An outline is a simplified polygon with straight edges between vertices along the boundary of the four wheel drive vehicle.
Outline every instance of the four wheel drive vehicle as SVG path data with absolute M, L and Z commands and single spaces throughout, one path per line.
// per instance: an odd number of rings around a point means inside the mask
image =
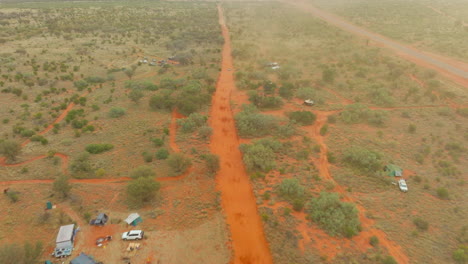
M 124 232 L 122 235 L 122 239 L 125 240 L 139 240 L 143 239 L 144 235 L 144 232 L 141 230 L 130 230 L 132 231 Z
M 92 219 L 90 222 L 90 225 L 95 225 L 102 226 L 106 224 L 108 220 L 108 216 L 106 214 L 102 213 L 100 213 L 97 217 L 96 219 Z
M 306 99 L 308 100 L 305 100 L 303 104 L 309 106 L 310 106 L 314 105 L 314 101 L 310 99 Z
M 399 189 L 403 192 L 407 192 L 408 191 L 408 187 L 405 180 L 404 179 L 400 179 L 398 182 Z

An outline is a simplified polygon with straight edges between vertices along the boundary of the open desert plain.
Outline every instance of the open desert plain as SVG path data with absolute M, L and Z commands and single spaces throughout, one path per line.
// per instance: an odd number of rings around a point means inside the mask
M 304 264 L 308 263 L 353 264 L 468 263 L 468 0 L 379 0 L 177 1 L 38 1 L 2 0 L 0 10 L 0 264 L 150 264 Z

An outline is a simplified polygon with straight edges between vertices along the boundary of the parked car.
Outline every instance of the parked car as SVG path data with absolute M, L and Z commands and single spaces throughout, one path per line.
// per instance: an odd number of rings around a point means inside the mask
M 400 179 L 398 182 L 399 189 L 403 192 L 407 192 L 408 191 L 408 187 L 405 180 L 404 179 Z
M 130 230 L 132 231 L 124 232 L 122 235 L 122 239 L 125 240 L 139 240 L 143 239 L 144 235 L 144 232 L 141 230 Z
M 108 220 L 108 216 L 106 214 L 102 213 L 100 213 L 97 217 L 96 219 L 92 219 L 90 222 L 90 225 L 95 225 L 102 226 L 106 224 Z

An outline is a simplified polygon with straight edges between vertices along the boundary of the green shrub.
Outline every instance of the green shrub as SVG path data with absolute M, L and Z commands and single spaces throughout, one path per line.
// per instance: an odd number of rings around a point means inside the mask
M 357 234 L 361 229 L 357 210 L 355 205 L 350 203 L 341 202 L 337 193 L 328 193 L 322 192 L 319 197 L 311 199 L 307 206 L 306 211 L 311 219 L 324 229 L 328 233 L 333 236 L 340 236 L 351 237 Z
M 68 197 L 69 194 L 72 188 L 72 187 L 69 182 L 69 179 L 67 175 L 60 175 L 60 176 L 56 178 L 53 184 L 53 191 L 59 194 L 60 197 L 64 198 Z
M 301 99 L 303 100 L 310 99 L 314 99 L 315 101 L 316 93 L 316 92 L 314 88 L 308 87 L 302 87 L 298 89 L 296 93 L 296 97 Z
M 466 245 L 460 245 L 459 248 L 454 251 L 452 255 L 453 258 L 456 262 L 461 264 L 468 263 L 468 246 Z
M 151 140 L 153 143 L 155 147 L 159 147 L 163 146 L 164 142 L 163 139 L 159 138 L 152 138 Z
M 15 141 L 11 140 L 0 140 L 0 153 L 8 159 L 14 161 L 21 151 L 21 144 Z
M 413 222 L 417 228 L 421 231 L 425 231 L 428 230 L 429 224 L 428 222 L 423 219 L 422 219 L 418 217 L 413 220 Z
M 142 91 L 137 89 L 132 89 L 128 95 L 128 96 L 133 102 L 138 103 L 139 101 L 144 95 Z
M 294 111 L 296 112 L 292 112 L 288 113 L 288 117 L 292 120 L 293 120 L 299 124 L 304 125 L 310 125 L 314 123 L 316 119 L 316 115 L 309 111 Z
M 187 118 L 183 119 L 179 119 L 178 118 L 177 123 L 180 127 L 182 132 L 185 133 L 190 133 L 194 131 L 198 128 L 206 124 L 207 118 L 207 117 L 198 113 L 191 113 Z
M 261 171 L 265 172 L 269 171 L 274 168 L 276 164 L 275 161 L 275 154 L 272 149 L 261 144 L 257 144 L 249 145 L 242 144 L 240 147 L 243 154 L 243 160 L 247 170 L 252 171 Z
M 161 148 L 157 150 L 155 155 L 158 160 L 162 160 L 167 159 L 169 155 L 169 151 L 168 150 L 164 148 Z
M 449 197 L 449 193 L 448 189 L 447 189 L 443 187 L 439 187 L 438 189 L 437 187 L 436 193 L 437 191 L 437 196 L 442 199 L 448 199 Z
M 371 110 L 365 106 L 361 104 L 352 104 L 346 106 L 344 111 L 340 113 L 340 118 L 344 123 L 349 124 L 353 124 L 362 123 L 366 122 L 372 125 L 378 126 L 382 126 L 385 122 L 387 118 L 386 112 L 381 110 Z
M 28 242 L 24 243 L 23 248 L 17 244 L 9 244 L 3 243 L 0 247 L 0 263 L 5 263 L 24 264 L 37 263 L 43 252 L 43 245 L 41 241 L 37 241 L 34 245 Z
M 148 163 L 153 161 L 153 154 L 145 151 L 145 152 L 142 153 L 144 161 Z
M 382 158 L 382 154 L 378 153 L 379 152 L 372 151 L 360 146 L 354 146 L 350 148 L 347 148 L 344 152 L 344 161 L 354 167 L 366 173 L 373 173 L 383 167 Z
M 160 188 L 160 183 L 149 177 L 140 177 L 129 182 L 127 186 L 127 191 L 128 199 L 131 204 L 135 206 L 140 206 L 147 202 L 151 201 L 159 190 Z
M 391 256 L 386 256 L 386 257 L 382 259 L 382 264 L 398 264 L 398 262 Z
M 93 154 L 97 154 L 108 151 L 114 148 L 115 147 L 111 144 L 104 143 L 102 144 L 90 144 L 85 147 L 85 150 L 90 153 Z
M 172 110 L 172 109 L 174 105 L 175 104 L 174 99 L 172 99 L 169 93 L 164 93 L 166 94 L 160 94 L 152 96 L 149 101 L 149 105 L 152 110 L 168 110 L 168 111 Z
M 328 125 L 326 124 L 324 125 L 320 128 L 320 134 L 321 136 L 325 136 L 328 131 Z
M 178 153 L 173 153 L 175 154 L 171 154 L 168 159 L 168 163 L 172 170 L 177 174 L 181 174 L 185 172 L 191 165 L 191 160 L 187 157 L 182 154 Z
M 378 237 L 374 236 L 372 236 L 371 238 L 370 236 L 369 244 L 373 246 L 374 247 L 378 246 L 379 242 L 379 241 Z
M 204 140 L 208 140 L 211 136 L 213 132 L 213 129 L 210 127 L 206 125 L 202 126 L 198 129 L 198 136 L 202 139 Z
M 235 119 L 237 128 L 241 137 L 260 137 L 272 134 L 275 132 L 279 125 L 279 120 L 275 117 L 271 115 L 267 115 L 259 113 L 257 109 L 253 106 L 249 105 L 245 106 L 244 104 L 243 110 L 237 114 L 236 113 Z
M 10 200 L 12 203 L 16 203 L 19 199 L 19 193 L 15 191 L 11 190 L 7 191 L 7 196 Z
M 113 118 L 117 118 L 122 116 L 126 114 L 126 109 L 121 107 L 112 107 L 110 110 L 109 115 L 108 113 L 109 117 Z
M 304 197 L 305 193 L 305 187 L 301 185 L 298 179 L 294 178 L 290 178 L 288 179 L 284 179 L 280 184 L 278 188 L 279 195 L 286 199 L 293 201 L 297 199 L 301 199 Z
M 204 155 L 203 156 L 204 161 L 205 160 L 208 171 L 213 174 L 217 173 L 220 168 L 220 160 L 218 155 L 214 154 L 206 154 Z
M 143 177 L 155 177 L 156 175 L 154 171 L 151 167 L 147 166 L 139 166 L 131 172 L 130 177 L 134 178 L 135 179 Z
M 92 171 L 93 169 L 90 160 L 90 154 L 86 152 L 82 152 L 84 153 L 77 154 L 79 155 L 72 161 L 70 166 L 70 170 L 75 173 L 88 173 Z
M 89 84 L 84 80 L 79 80 L 74 82 L 74 86 L 79 90 L 77 91 L 81 91 L 87 88 Z
M 30 137 L 36 134 L 35 133 L 33 130 L 26 129 L 24 130 L 20 133 L 22 137 Z

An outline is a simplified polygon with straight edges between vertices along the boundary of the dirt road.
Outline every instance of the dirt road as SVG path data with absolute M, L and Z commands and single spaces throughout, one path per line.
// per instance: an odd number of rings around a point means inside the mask
M 294 1 L 282 1 L 288 4 L 292 4 L 331 24 L 347 31 L 364 37 L 390 48 L 402 57 L 422 66 L 434 69 L 459 84 L 468 89 L 468 66 L 464 63 L 455 61 L 452 59 L 445 58 L 439 55 L 435 56 L 401 44 L 395 41 L 354 25 L 334 15 L 319 9 L 302 0 Z
M 219 16 L 219 20 L 225 42 L 222 53 L 222 70 L 219 77 L 215 94 L 212 101 L 212 106 L 210 116 L 210 124 L 213 128 L 213 133 L 210 145 L 211 151 L 220 156 L 220 169 L 216 177 L 218 187 L 221 192 L 222 204 L 227 222 L 230 228 L 234 255 L 232 262 L 245 264 L 249 263 L 256 264 L 272 263 L 272 257 L 264 234 L 262 222 L 259 216 L 257 209 L 256 200 L 248 177 L 242 161 L 242 157 L 238 147 L 239 143 L 230 104 L 230 97 L 231 91 L 235 89 L 233 74 L 229 69 L 233 68 L 231 53 L 231 47 L 228 29 L 225 24 L 222 9 L 218 5 Z

